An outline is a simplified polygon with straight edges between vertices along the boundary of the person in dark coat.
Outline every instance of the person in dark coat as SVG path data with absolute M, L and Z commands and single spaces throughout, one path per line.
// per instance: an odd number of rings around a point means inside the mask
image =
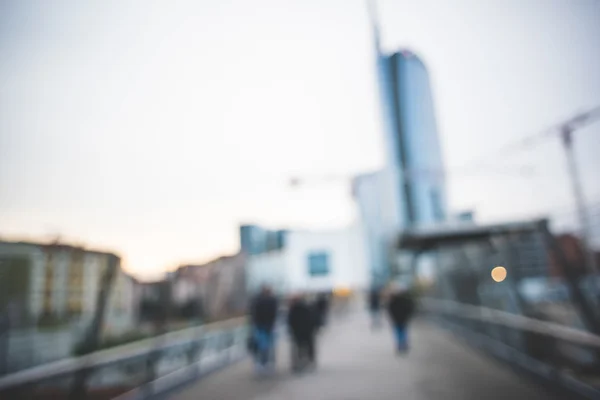
M 407 327 L 414 310 L 414 303 L 407 290 L 399 287 L 393 287 L 388 299 L 387 310 L 392 323 L 397 346 L 397 350 L 400 355 L 408 351 L 408 346 Z
M 329 307 L 329 300 L 327 294 L 321 292 L 317 297 L 314 303 L 315 314 L 317 319 L 316 324 L 317 322 L 317 330 L 325 326 L 327 322 L 328 311 Z
M 274 363 L 274 330 L 277 318 L 278 308 L 278 304 L 277 300 L 274 296 L 270 287 L 264 286 L 259 294 L 252 303 L 250 311 L 255 352 L 255 357 L 257 369 L 264 369 Z
M 289 332 L 293 341 L 292 352 L 292 369 L 299 370 L 303 368 L 304 364 L 314 367 L 316 359 L 315 338 L 317 323 L 314 309 L 309 306 L 302 295 L 296 295 L 291 300 L 288 313 L 287 323 Z
M 369 294 L 369 310 L 371 317 L 371 325 L 373 329 L 381 327 L 381 311 L 380 313 L 381 305 L 381 291 L 377 288 L 372 288 Z

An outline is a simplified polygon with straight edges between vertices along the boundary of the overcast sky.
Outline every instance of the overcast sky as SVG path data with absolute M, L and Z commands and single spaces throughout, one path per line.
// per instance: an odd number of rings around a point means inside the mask
M 238 249 L 237 224 L 247 221 L 287 227 L 329 227 L 345 225 L 355 217 L 347 183 L 341 182 L 289 190 L 285 180 L 294 175 L 350 174 L 375 169 L 383 163 L 376 96 L 372 37 L 364 0 L 110 1 L 50 1 L 12 0 L 0 4 L 0 235 L 43 240 L 59 233 L 66 240 L 121 252 L 128 270 L 148 279 L 181 262 L 202 261 Z M 452 210 L 475 208 L 481 221 L 507 219 L 573 207 L 559 142 L 553 139 L 517 152 L 497 151 L 505 145 L 540 130 L 585 109 L 600 105 L 600 0 L 380 0 L 378 6 L 385 50 L 408 46 L 422 57 L 430 71 L 445 161 L 449 171 L 449 196 Z M 600 203 L 600 126 L 599 122 L 578 132 L 576 150 L 589 203 Z M 521 177 L 513 172 L 521 165 L 534 167 L 534 175 Z

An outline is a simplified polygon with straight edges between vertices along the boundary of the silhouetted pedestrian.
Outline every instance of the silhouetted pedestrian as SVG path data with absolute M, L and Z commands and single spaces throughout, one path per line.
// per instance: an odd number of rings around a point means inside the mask
M 414 311 L 414 303 L 407 290 L 396 286 L 392 286 L 387 306 L 389 316 L 393 325 L 394 336 L 396 340 L 397 350 L 399 354 L 406 353 L 408 350 L 408 340 L 407 331 L 408 323 Z
M 287 323 L 289 332 L 293 341 L 292 350 L 292 369 L 296 371 L 302 370 L 305 366 L 314 367 L 316 359 L 315 334 L 317 324 L 314 309 L 309 306 L 302 295 L 295 295 L 291 300 L 289 308 Z
M 260 372 L 273 367 L 275 355 L 274 340 L 274 330 L 277 317 L 278 307 L 278 302 L 272 293 L 271 288 L 267 286 L 263 286 L 260 293 L 254 300 L 251 307 L 252 332 L 254 342 L 256 369 Z
M 326 293 L 320 293 L 317 297 L 314 303 L 315 314 L 316 318 L 317 329 L 323 328 L 327 323 L 329 307 L 329 299 Z
M 381 327 L 381 291 L 377 288 L 372 288 L 369 294 L 369 310 L 371 317 L 371 327 L 374 329 Z

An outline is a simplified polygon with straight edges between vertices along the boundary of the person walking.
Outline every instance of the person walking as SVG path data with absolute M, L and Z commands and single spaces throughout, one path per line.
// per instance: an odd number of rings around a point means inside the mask
M 317 329 L 321 329 L 326 325 L 327 321 L 329 305 L 329 301 L 328 297 L 326 293 L 320 293 L 317 297 L 314 303 L 315 314 L 316 318 Z
M 314 368 L 316 360 L 315 335 L 317 324 L 315 312 L 308 304 L 303 295 L 299 294 L 292 297 L 289 308 L 287 322 L 288 328 L 292 341 L 292 370 L 298 372 L 304 369 L 305 367 Z
M 371 325 L 372 329 L 378 329 L 381 325 L 381 292 L 378 287 L 373 287 L 369 293 L 369 310 L 371 317 Z
M 274 336 L 274 330 L 277 318 L 278 307 L 278 303 L 269 286 L 264 285 L 259 294 L 252 303 L 250 312 L 254 345 L 255 366 L 258 373 L 273 369 L 275 359 Z
M 393 285 L 390 291 L 387 305 L 387 309 L 393 328 L 394 335 L 396 340 L 396 346 L 398 354 L 404 354 L 408 352 L 408 342 L 407 327 L 414 310 L 414 303 L 407 289 Z

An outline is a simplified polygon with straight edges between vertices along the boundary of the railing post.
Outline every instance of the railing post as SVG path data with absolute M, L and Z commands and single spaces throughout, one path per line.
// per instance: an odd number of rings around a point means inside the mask
M 154 391 L 153 388 L 153 383 L 156 379 L 156 370 L 158 362 L 160 358 L 161 348 L 156 348 L 149 353 L 146 359 L 145 368 L 145 376 L 142 391 L 144 397 L 148 397 L 152 395 Z
M 188 362 L 188 366 L 193 367 L 193 371 L 192 372 L 195 377 L 199 375 L 201 367 L 200 363 L 198 362 L 201 359 L 204 348 L 204 339 L 201 335 L 193 341 L 187 354 Z M 193 365 L 196 364 L 196 366 Z
M 506 266 L 508 270 L 506 281 L 513 298 L 513 303 L 519 315 L 524 315 L 527 308 L 525 299 L 520 291 L 519 284 L 521 280 L 522 268 L 530 260 L 522 260 L 519 254 L 519 250 L 515 245 L 514 240 L 519 238 L 513 234 L 509 233 L 504 235 L 504 241 L 506 248 L 508 263 Z M 521 347 L 525 339 L 523 332 L 505 327 L 502 331 L 503 338 L 506 344 L 514 348 Z
M 219 353 L 219 357 L 223 364 L 224 365 L 226 364 L 228 360 L 227 351 L 227 338 L 226 331 L 222 330 L 223 331 L 220 331 L 218 335 L 217 348 Z
M 79 400 L 87 398 L 87 381 L 91 374 L 91 369 L 87 367 L 83 367 L 74 374 L 73 383 L 69 395 L 69 400 Z

